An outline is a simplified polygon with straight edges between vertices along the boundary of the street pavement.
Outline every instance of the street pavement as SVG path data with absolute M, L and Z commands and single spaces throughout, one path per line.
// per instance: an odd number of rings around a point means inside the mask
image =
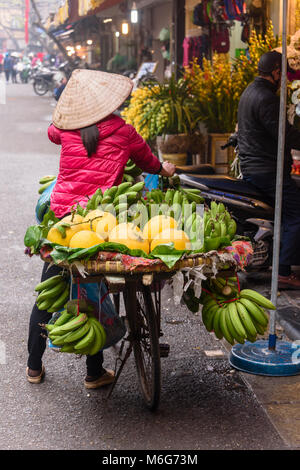
M 299 377 L 293 377 L 288 379 L 251 376 L 232 369 L 228 361 L 228 347 L 205 330 L 199 314 L 193 315 L 183 306 L 175 306 L 171 286 L 167 285 L 163 292 L 162 328 L 164 334 L 162 341 L 170 344 L 170 355 L 162 360 L 161 402 L 158 410 L 152 414 L 146 409 L 140 394 L 133 358 L 129 358 L 110 398 L 107 389 L 88 391 L 84 388 L 85 359 L 56 353 L 47 349 L 44 356 L 46 375 L 44 382 L 39 385 L 28 384 L 25 377 L 28 325 L 34 298 L 34 287 L 40 280 L 42 263 L 39 257 L 25 257 L 23 239 L 27 227 L 35 223 L 34 211 L 38 196 L 39 178 L 47 174 L 57 174 L 60 148 L 48 141 L 47 132 L 55 102 L 50 95 L 39 97 L 34 94 L 31 84 L 8 84 L 6 105 L 0 105 L 0 158 L 1 164 L 0 179 L 1 208 L 0 257 L 1 267 L 0 302 L 1 320 L 0 337 L 0 403 L 0 449 L 67 450 L 97 450 L 102 451 L 125 450 L 281 450 L 300 448 Z M 115 351 L 111 348 L 105 351 L 105 366 L 111 368 L 115 365 Z M 268 284 L 262 282 L 261 289 L 268 289 Z M 284 329 L 278 332 L 284 337 Z

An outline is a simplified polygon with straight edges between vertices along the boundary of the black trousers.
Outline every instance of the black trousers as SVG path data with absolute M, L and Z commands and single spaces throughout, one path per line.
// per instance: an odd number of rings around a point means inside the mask
M 279 263 L 279 274 L 284 275 L 289 275 L 290 266 L 295 265 L 300 265 L 300 249 L 299 245 L 300 237 L 300 189 L 289 175 L 283 177 L 282 204 L 281 225 L 282 223 L 280 252 Z M 257 187 L 261 192 L 266 194 L 266 195 L 275 207 L 276 181 L 276 175 L 268 173 L 266 174 L 260 174 L 244 177 L 244 179 Z
M 44 310 L 39 310 L 35 302 L 32 311 L 29 325 L 28 348 L 29 355 L 27 364 L 30 369 L 35 370 L 40 370 L 42 366 L 42 359 L 46 346 L 46 339 L 42 335 L 46 335 L 46 330 L 42 329 L 38 324 L 48 323 L 52 316 L 52 314 Z M 102 351 L 92 356 L 86 356 L 87 375 L 92 376 L 99 376 L 103 370 L 102 363 L 103 365 L 103 352 Z M 41 279 L 43 281 L 55 275 L 59 274 L 63 269 L 55 265 L 49 267 L 49 263 L 44 263 Z

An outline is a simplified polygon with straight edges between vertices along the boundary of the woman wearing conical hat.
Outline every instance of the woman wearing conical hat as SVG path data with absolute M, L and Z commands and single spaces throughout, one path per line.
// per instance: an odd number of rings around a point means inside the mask
M 148 145 L 131 125 L 125 123 L 123 119 L 113 114 L 124 102 L 131 92 L 133 84 L 129 78 L 115 74 L 83 69 L 73 70 L 73 73 L 59 99 L 53 115 L 53 122 L 48 129 L 48 136 L 52 142 L 62 146 L 57 181 L 51 194 L 50 208 L 59 219 L 70 213 L 75 202 L 85 207 L 89 198 L 99 188 L 104 189 L 121 184 L 126 163 L 130 159 L 145 172 L 165 176 L 172 176 L 176 169 L 173 164 L 166 162 L 162 164 L 152 153 Z M 35 303 L 30 320 L 28 344 L 29 353 L 26 372 L 27 380 L 32 383 L 40 383 L 45 375 L 45 370 L 42 360 L 47 341 L 41 335 L 40 324 L 49 322 L 51 315 L 46 311 L 40 311 Z M 86 358 L 87 374 L 84 383 L 87 388 L 97 388 L 112 382 L 114 378 L 114 373 L 103 368 L 103 353 L 101 352 Z M 60 272 L 61 268 L 55 265 L 47 269 L 46 262 L 42 274 L 42 281 Z

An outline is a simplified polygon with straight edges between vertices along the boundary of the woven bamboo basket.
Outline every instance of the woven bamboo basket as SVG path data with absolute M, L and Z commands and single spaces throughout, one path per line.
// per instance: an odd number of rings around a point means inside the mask
M 213 260 L 211 256 L 203 255 L 191 255 L 177 261 L 175 265 L 170 268 L 163 262 L 158 259 L 153 263 L 149 265 L 124 265 L 123 261 L 113 260 L 99 260 L 95 259 L 83 260 L 85 259 L 80 260 L 80 264 L 88 275 L 107 274 L 134 274 L 139 273 L 143 274 L 152 273 L 167 272 L 171 273 L 186 268 L 192 268 L 192 267 L 204 265 L 208 268 L 212 266 Z M 58 265 L 65 268 L 71 268 L 75 274 L 77 271 L 76 263 L 71 265 L 67 263 L 63 262 Z M 41 258 L 47 262 L 51 262 L 51 256 L 43 257 Z M 234 262 L 228 264 L 233 264 Z

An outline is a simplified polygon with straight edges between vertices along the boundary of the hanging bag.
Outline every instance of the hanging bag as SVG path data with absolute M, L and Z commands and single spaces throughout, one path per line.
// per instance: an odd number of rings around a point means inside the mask
M 211 38 L 212 48 L 213 52 L 222 53 L 228 53 L 230 48 L 230 39 L 228 27 L 225 25 L 220 25 L 215 25 L 212 27 L 211 34 Z

